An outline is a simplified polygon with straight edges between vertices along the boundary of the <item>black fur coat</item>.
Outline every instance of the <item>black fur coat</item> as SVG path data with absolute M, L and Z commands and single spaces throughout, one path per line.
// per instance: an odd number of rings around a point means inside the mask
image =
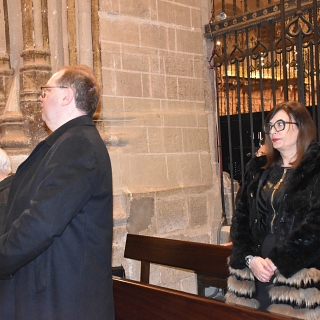
M 320 145 L 312 144 L 305 153 L 301 163 L 290 175 L 290 181 L 286 185 L 283 195 L 274 223 L 274 231 L 277 236 L 277 243 L 268 256 L 278 268 L 269 292 L 274 304 L 267 310 L 307 319 L 320 319 L 320 262 Z M 256 196 L 260 186 L 259 182 L 265 170 L 261 168 L 265 163 L 266 157 L 256 157 L 249 162 L 243 185 L 237 196 L 236 209 L 232 222 L 231 231 L 231 236 L 233 243 L 232 253 L 230 259 L 230 276 L 228 280 L 228 292 L 226 296 L 226 301 L 258 308 L 258 303 L 255 299 L 255 289 L 254 277 L 250 269 L 246 268 L 245 261 L 245 255 L 261 256 L 260 248 L 264 237 L 260 224 L 260 218 L 256 209 Z

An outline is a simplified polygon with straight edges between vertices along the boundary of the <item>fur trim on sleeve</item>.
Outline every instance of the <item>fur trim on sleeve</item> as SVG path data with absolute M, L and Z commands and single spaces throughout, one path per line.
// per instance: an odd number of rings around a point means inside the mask
M 252 297 L 256 291 L 255 282 L 254 276 L 249 268 L 239 269 L 234 269 L 229 266 L 230 275 L 228 279 L 228 291 L 225 297 L 227 303 L 240 305 L 257 309 L 259 306 L 259 302 Z
M 268 309 L 268 311 L 298 318 L 310 320 L 316 320 L 320 319 L 320 290 L 316 287 L 320 280 L 320 270 L 314 268 L 306 269 L 306 268 L 299 271 L 289 278 L 286 278 L 277 271 L 272 286 L 269 291 L 269 295 L 272 301 L 272 305 Z

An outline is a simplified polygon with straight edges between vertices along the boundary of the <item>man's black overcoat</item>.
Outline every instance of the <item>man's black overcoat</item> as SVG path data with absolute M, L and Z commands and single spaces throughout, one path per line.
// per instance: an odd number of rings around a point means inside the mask
M 112 178 L 110 160 L 107 150 L 90 116 L 82 116 L 68 122 L 56 130 L 36 147 L 28 158 L 19 167 L 12 182 L 0 243 L 0 320 L 89 320 L 114 319 L 113 304 L 111 266 L 112 230 Z

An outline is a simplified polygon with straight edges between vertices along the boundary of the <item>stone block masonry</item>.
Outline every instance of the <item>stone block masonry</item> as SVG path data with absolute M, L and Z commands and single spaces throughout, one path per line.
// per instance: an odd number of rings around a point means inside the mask
M 221 217 L 221 205 L 219 179 L 216 175 L 216 146 L 212 138 L 212 115 L 214 111 L 211 96 L 209 72 L 206 66 L 206 42 L 203 36 L 203 27 L 209 14 L 209 2 L 202 0 L 112 0 L 100 2 L 101 55 L 103 91 L 103 134 L 109 138 L 109 149 L 113 166 L 115 202 L 115 241 L 118 250 L 125 241 L 126 232 L 194 241 L 215 243 L 217 230 Z M 196 284 L 194 276 L 187 272 L 182 273 L 166 268 L 156 268 L 152 282 L 196 293 Z M 114 256 L 114 265 L 124 264 L 128 277 L 139 279 L 139 268 L 135 262 L 124 260 L 115 251 Z

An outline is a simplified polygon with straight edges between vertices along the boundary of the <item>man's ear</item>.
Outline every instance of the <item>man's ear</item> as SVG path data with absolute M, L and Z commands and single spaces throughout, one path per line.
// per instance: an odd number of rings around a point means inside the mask
M 63 93 L 64 95 L 62 101 L 62 105 L 67 105 L 71 103 L 74 98 L 74 94 L 73 90 L 69 87 L 65 89 L 64 89 Z

